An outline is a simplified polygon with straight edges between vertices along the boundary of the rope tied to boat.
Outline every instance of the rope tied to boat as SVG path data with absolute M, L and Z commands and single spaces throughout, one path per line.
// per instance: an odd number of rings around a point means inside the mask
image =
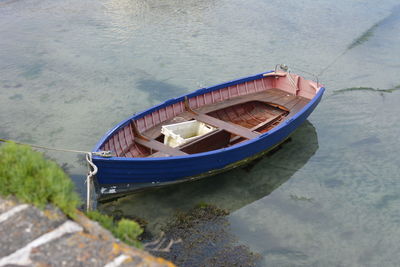
M 317 84 L 317 87 L 319 87 L 319 75 L 317 75 L 308 71 L 295 67 L 291 66 L 289 69 L 289 66 L 285 64 L 276 64 L 275 66 L 275 70 L 274 72 L 276 73 L 278 68 L 287 73 L 289 75 L 287 75 L 292 86 L 296 89 L 298 89 L 296 83 L 291 75 L 292 71 L 291 71 L 292 69 L 297 71 L 298 72 L 302 72 L 306 74 L 311 75 L 315 80 Z
M 114 156 L 112 152 L 113 151 L 101 151 L 91 152 L 87 151 L 75 150 L 60 148 L 55 148 L 38 145 L 36 145 L 9 140 L 0 138 L 0 142 L 9 143 L 14 143 L 19 145 L 23 145 L 30 146 L 35 148 L 48 150 L 64 152 L 68 152 L 81 154 L 85 154 L 90 153 L 95 156 L 106 157 L 112 157 Z
M 85 182 L 87 187 L 87 191 L 86 206 L 87 211 L 90 211 L 92 207 L 91 206 L 91 183 L 93 182 L 92 179 L 96 175 L 98 171 L 98 167 L 94 164 L 92 159 L 93 153 L 91 152 L 87 152 L 85 156 L 87 163 L 88 168 L 88 172 L 87 177 Z
M 40 149 L 50 150 L 55 151 L 68 152 L 81 154 L 85 154 L 85 158 L 87 163 L 88 169 L 87 177 L 86 178 L 85 182 L 87 185 L 87 195 L 86 208 L 88 212 L 91 208 L 91 184 L 92 180 L 97 173 L 98 172 L 98 168 L 93 162 L 93 156 L 106 157 L 104 158 L 113 157 L 112 151 L 100 151 L 92 152 L 76 150 L 57 148 L 46 147 L 46 146 L 35 145 L 19 142 L 14 141 L 0 138 L 0 142 L 9 143 L 14 143 L 20 145 L 25 145 Z

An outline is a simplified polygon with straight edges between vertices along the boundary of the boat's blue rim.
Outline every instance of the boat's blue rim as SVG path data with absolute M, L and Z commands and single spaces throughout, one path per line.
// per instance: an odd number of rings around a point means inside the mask
M 233 85 L 262 78 L 264 74 L 272 72 L 273 71 L 269 71 L 258 74 L 223 83 L 209 87 L 200 89 L 191 93 L 175 98 L 166 101 L 156 106 L 154 106 L 123 121 L 107 132 L 94 147 L 93 151 L 99 151 L 101 146 L 110 136 L 113 132 L 129 123 L 133 119 L 140 118 L 156 110 L 175 103 L 183 100 L 185 96 L 192 97 Z M 222 151 L 228 151 L 233 150 L 239 147 L 244 146 L 256 141 L 258 139 L 251 139 L 227 148 L 219 149 L 207 152 L 199 153 L 191 155 L 166 157 L 152 158 L 136 158 L 114 157 L 107 158 L 98 156 L 92 156 L 96 160 L 100 160 L 107 161 L 111 160 L 126 161 L 159 161 L 175 159 L 200 157 L 219 153 Z M 294 116 L 275 127 L 269 131 L 258 136 L 257 138 L 263 138 L 273 133 L 286 126 L 299 117 L 317 101 L 321 98 L 326 88 L 321 87 L 316 95 L 297 113 Z

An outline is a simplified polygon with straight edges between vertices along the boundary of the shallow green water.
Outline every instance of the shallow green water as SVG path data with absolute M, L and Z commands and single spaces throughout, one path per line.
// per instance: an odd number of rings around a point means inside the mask
M 378 4 L 374 1 L 244 1 L 154 1 L 134 0 L 74 1 L 45 1 L 2 0 L 0 6 L 0 137 L 37 144 L 83 150 L 89 150 L 105 132 L 118 122 L 132 114 L 166 99 L 206 86 L 270 69 L 280 62 L 316 73 L 325 70 L 320 79 L 328 89 L 323 100 L 309 119 L 279 151 L 249 167 L 232 171 L 209 179 L 132 196 L 104 206 L 104 210 L 142 217 L 152 222 L 151 228 L 158 229 L 177 209 L 185 210 L 200 202 L 207 202 L 229 210 L 230 231 L 244 244 L 263 255 L 262 266 L 396 266 L 400 259 L 399 175 L 400 91 L 396 89 L 400 84 L 400 9 L 395 0 Z M 48 153 L 61 164 L 66 164 L 80 191 L 84 192 L 82 159 L 73 154 Z

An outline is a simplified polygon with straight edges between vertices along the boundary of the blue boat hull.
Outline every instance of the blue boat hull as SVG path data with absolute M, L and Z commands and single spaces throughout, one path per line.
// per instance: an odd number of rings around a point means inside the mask
M 155 185 L 160 184 L 168 184 L 206 176 L 212 175 L 218 172 L 230 169 L 258 156 L 271 149 L 285 140 L 305 121 L 319 103 L 325 90 L 324 88 L 320 88 L 316 95 L 297 113 L 289 119 L 284 121 L 274 128 L 254 139 L 248 140 L 227 148 L 185 156 L 181 156 L 154 158 L 124 158 L 120 157 L 104 158 L 97 156 L 93 156 L 93 161 L 98 168 L 98 172 L 96 176 L 96 184 L 101 185 L 130 184 L 138 184 L 147 183 Z M 142 116 L 149 111 L 145 111 L 121 123 L 112 130 L 99 142 L 94 151 L 98 151 L 102 142 L 114 131 L 125 124 L 131 119 Z M 213 90 L 213 88 L 221 88 L 222 84 L 214 87 L 206 88 L 200 90 Z M 260 75 L 255 75 L 247 79 L 255 79 Z M 229 82 L 224 85 L 232 84 L 234 82 Z M 237 83 L 244 79 L 236 81 Z

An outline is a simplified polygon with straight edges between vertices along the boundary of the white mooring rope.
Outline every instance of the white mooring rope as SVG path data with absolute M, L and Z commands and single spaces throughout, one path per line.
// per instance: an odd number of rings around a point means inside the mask
M 96 174 L 98 170 L 97 166 L 93 163 L 92 158 L 92 152 L 88 152 L 87 154 L 86 152 L 86 159 L 88 166 L 88 172 L 86 180 L 87 187 L 87 191 L 86 206 L 87 211 L 90 211 L 92 207 L 91 206 L 91 183 L 93 182 L 92 179 Z

